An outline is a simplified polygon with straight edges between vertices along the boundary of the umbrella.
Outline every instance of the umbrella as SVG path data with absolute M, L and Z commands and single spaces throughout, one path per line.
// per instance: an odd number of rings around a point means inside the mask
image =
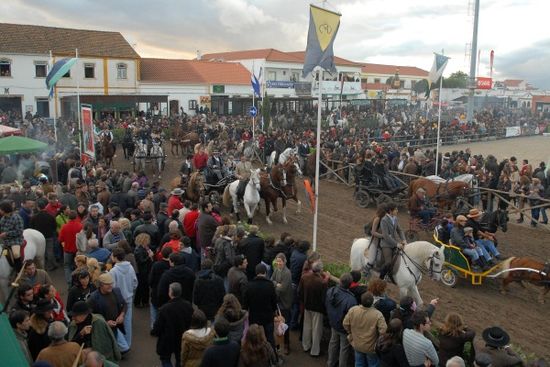
M 0 141 L 0 155 L 14 154 L 21 153 L 28 153 L 40 151 L 44 150 L 48 148 L 48 144 L 32 139 L 27 138 L 19 136 L 9 136 L 11 137 L 1 138 Z
M 53 88 L 58 81 L 67 73 L 76 62 L 78 58 L 65 58 L 56 62 L 53 66 L 51 70 L 48 74 L 46 78 L 46 87 L 49 89 Z

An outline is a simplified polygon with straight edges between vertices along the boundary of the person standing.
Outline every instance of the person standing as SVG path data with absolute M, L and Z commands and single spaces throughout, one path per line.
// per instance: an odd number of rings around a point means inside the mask
M 198 217 L 197 222 L 197 244 L 200 249 L 201 253 L 201 258 L 204 258 L 205 254 L 206 248 L 212 246 L 212 240 L 219 224 L 216 220 L 212 215 L 213 205 L 209 202 L 204 202 L 201 206 L 202 211 Z
M 77 215 L 76 211 L 71 211 L 68 218 L 70 220 L 60 228 L 58 239 L 63 249 L 64 257 L 64 265 L 65 279 L 68 285 L 70 286 L 72 282 L 71 275 L 74 268 L 74 259 L 77 252 L 76 239 L 78 234 L 82 229 L 82 225 L 78 219 L 77 221 Z
M 293 299 L 293 293 L 291 273 L 286 264 L 287 263 L 285 254 L 281 252 L 276 255 L 274 260 L 275 264 L 271 279 L 275 287 L 279 309 L 286 322 L 290 322 L 290 311 Z M 283 351 L 286 356 L 290 353 L 290 340 L 289 342 L 290 333 L 288 329 L 284 335 L 284 347 Z
M 145 307 L 149 302 L 149 288 L 148 279 L 153 264 L 154 254 L 149 247 L 150 243 L 150 236 L 146 233 L 142 233 L 136 237 L 135 242 L 136 246 L 134 252 L 135 259 L 138 271 L 137 272 L 138 285 L 136 291 L 134 302 L 136 307 Z
M 323 329 L 323 315 L 325 312 L 325 304 L 327 285 L 322 276 L 323 266 L 322 262 L 319 260 L 312 264 L 311 271 L 303 275 L 298 288 L 298 293 L 300 300 L 304 306 L 304 315 L 302 341 L 303 350 L 310 353 L 310 355 L 316 357 L 320 355 L 320 346 Z
M 523 360 L 509 347 L 510 337 L 506 331 L 499 327 L 495 326 L 485 329 L 482 333 L 482 337 L 485 344 L 476 346 L 476 354 L 480 354 L 484 353 L 489 355 L 492 361 L 490 366 L 501 367 L 523 366 Z
M 197 308 L 203 312 L 207 320 L 213 321 L 217 311 L 223 303 L 223 298 L 225 294 L 225 290 L 222 278 L 215 274 L 212 269 L 213 265 L 212 261 L 209 259 L 205 259 L 202 263 L 201 270 L 197 273 L 193 291 L 193 304 L 197 306 Z
M 200 367 L 237 367 L 239 361 L 240 347 L 238 343 L 228 339 L 230 328 L 229 322 L 223 318 L 219 318 L 214 325 L 214 330 L 216 335 L 211 346 L 206 349 Z
M 266 337 L 275 350 L 274 335 L 274 318 L 277 305 L 277 298 L 274 285 L 267 277 L 267 269 L 265 265 L 260 263 L 256 267 L 256 277 L 248 283 L 244 298 L 244 305 L 249 309 L 249 324 L 257 324 L 263 326 Z
M 467 342 L 473 343 L 475 336 L 475 331 L 471 330 L 465 325 L 461 315 L 452 312 L 446 315 L 444 324 L 440 329 L 438 334 L 439 340 L 439 349 L 438 353 L 440 361 L 440 365 L 444 365 L 454 356 L 459 356 L 463 358 L 465 357 L 464 353 L 464 347 Z M 469 362 L 473 362 L 474 353 L 470 353 L 472 358 Z
M 176 188 L 170 193 L 171 195 L 168 200 L 167 207 L 167 216 L 171 216 L 174 211 L 175 210 L 179 210 L 183 208 L 184 206 L 181 200 L 181 197 L 184 193 L 182 189 L 180 188 Z
M 405 329 L 403 332 L 403 345 L 408 362 L 411 367 L 424 366 L 439 366 L 439 357 L 432 342 L 424 336 L 424 332 L 429 332 L 431 328 L 431 320 L 426 311 L 415 311 L 411 319 L 414 329 Z M 426 364 L 427 361 L 431 364 Z
M 55 253 L 54 251 L 57 225 L 54 217 L 49 214 L 46 209 L 48 202 L 44 197 L 37 200 L 37 204 L 39 211 L 30 219 L 29 227 L 42 233 L 46 240 L 46 250 L 45 254 L 46 260 L 46 269 L 49 271 L 56 269 L 58 266 L 55 257 Z
M 197 308 L 193 313 L 189 330 L 185 331 L 182 336 L 181 349 L 181 358 L 180 362 L 183 367 L 200 367 L 205 349 L 212 343 L 215 335 L 214 330 L 210 327 L 208 327 L 208 322 L 204 312 Z
M 293 302 L 291 309 L 291 318 L 289 326 L 293 330 L 299 330 L 300 306 L 300 300 L 297 293 L 298 288 L 302 275 L 302 271 L 307 258 L 307 253 L 311 247 L 309 241 L 299 241 L 292 251 L 290 258 L 290 266 L 292 281 L 292 286 L 294 291 Z
M 12 310 L 9 315 L 9 321 L 17 340 L 24 355 L 29 365 L 33 363 L 33 359 L 29 350 L 28 343 L 28 333 L 30 329 L 30 313 L 27 311 L 19 309 L 20 310 Z
M 151 293 L 150 302 L 150 329 L 152 329 L 156 320 L 158 309 L 160 305 L 158 301 L 158 285 L 162 276 L 166 271 L 170 269 L 169 257 L 172 253 L 172 248 L 165 248 L 161 250 L 162 259 L 153 263 L 151 270 L 148 277 L 148 284 L 150 288 Z
M 361 297 L 361 304 L 351 308 L 346 315 L 343 321 L 343 326 L 348 334 L 348 339 L 355 352 L 355 367 L 379 367 L 379 360 L 375 350 L 376 342 L 381 335 L 386 332 L 387 326 L 384 317 L 381 312 L 373 307 L 374 297 L 371 292 L 364 292 Z
M 258 226 L 254 225 L 250 225 L 248 231 L 249 231 L 249 235 L 241 241 L 237 249 L 237 252 L 242 254 L 246 257 L 248 264 L 246 269 L 246 273 L 248 280 L 252 280 L 255 276 L 255 267 L 262 261 L 264 254 L 264 246 L 265 248 L 264 240 L 260 237 L 257 234 L 259 230 Z
M 380 231 L 383 237 L 380 241 L 380 247 L 381 247 L 384 260 L 384 264 L 380 273 L 380 278 L 384 279 L 387 274 L 391 272 L 391 265 L 393 256 L 397 248 L 405 246 L 406 242 L 405 235 L 398 222 L 397 215 L 398 209 L 395 203 L 392 202 L 387 204 L 386 209 L 386 214 L 380 221 Z
M 235 295 L 241 304 L 245 303 L 244 302 L 244 297 L 248 283 L 248 279 L 245 272 L 247 267 L 247 259 L 242 255 L 235 256 L 233 266 L 229 270 L 227 274 L 227 280 L 228 288 L 227 292 Z
M 23 235 L 24 224 L 19 214 L 14 213 L 13 207 L 11 201 L 2 201 L 0 204 L 0 239 L 5 246 L 11 249 L 12 254 L 16 268 L 20 268 L 22 263 L 20 250 L 24 240 Z M 52 262 L 50 268 L 56 266 L 53 251 L 53 242 L 46 252 L 47 256 L 49 250 L 49 256 L 51 256 L 46 260 Z
M 45 361 L 56 367 L 72 367 L 75 360 L 81 360 L 79 344 L 71 341 L 67 341 L 64 337 L 68 334 L 68 330 L 64 323 L 60 321 L 55 321 L 49 325 L 48 331 L 48 335 L 51 341 L 50 345 L 42 350 L 37 356 L 36 361 Z
M 347 338 L 347 334 L 342 323 L 349 310 L 353 307 L 357 305 L 356 299 L 354 295 L 349 289 L 353 280 L 351 274 L 345 272 L 340 278 L 340 284 L 329 289 L 326 298 L 325 305 L 329 322 L 331 329 L 331 338 L 329 343 L 328 356 L 328 367 L 345 367 L 350 365 L 349 362 L 351 358 L 351 349 L 350 344 Z
M 182 299 L 182 286 L 178 283 L 170 283 L 168 294 L 170 300 L 159 309 L 157 319 L 154 324 L 151 334 L 158 337 L 156 351 L 160 358 L 162 367 L 173 367 L 171 360 L 172 354 L 175 354 L 176 367 L 180 367 L 181 349 L 181 342 L 183 333 L 189 329 L 193 313 L 193 307 L 189 301 Z
M 169 257 L 170 269 L 163 273 L 158 284 L 157 297 L 158 305 L 161 306 L 169 301 L 169 284 L 176 282 L 180 284 L 182 288 L 182 298 L 190 302 L 192 299 L 192 295 L 195 279 L 195 275 L 192 270 L 185 265 L 184 256 L 180 253 L 172 253 Z
M 256 324 L 251 324 L 245 336 L 241 349 L 239 367 L 267 367 L 276 364 L 277 358 L 273 349 L 267 341 L 262 327 Z

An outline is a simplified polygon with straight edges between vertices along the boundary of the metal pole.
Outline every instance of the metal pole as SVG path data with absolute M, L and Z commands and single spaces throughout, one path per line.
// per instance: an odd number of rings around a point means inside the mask
M 475 0 L 475 6 L 474 23 L 472 43 L 471 53 L 470 74 L 470 80 L 468 100 L 467 119 L 468 122 L 472 122 L 474 114 L 474 94 L 476 85 L 475 74 L 476 70 L 477 58 L 477 48 L 478 28 L 479 18 L 480 0 Z
M 322 99 L 322 89 L 323 71 L 321 68 L 318 72 L 319 81 L 318 83 L 319 87 L 318 104 L 317 128 L 316 141 L 316 157 L 315 180 L 315 204 L 314 211 L 313 234 L 313 242 L 312 240 L 313 251 L 316 251 L 317 247 L 317 238 L 318 218 L 319 196 L 320 153 L 321 127 Z
M 77 118 L 79 130 L 80 144 L 80 152 L 81 158 L 84 151 L 84 143 L 83 138 L 84 140 L 82 125 L 81 117 L 80 104 L 79 82 L 78 63 L 78 49 L 75 49 L 75 56 L 77 60 L 76 64 L 77 64 L 76 68 L 75 73 L 74 72 L 76 82 L 77 98 Z
M 57 145 L 58 140 L 57 133 L 57 117 L 56 98 L 56 94 L 55 92 L 53 96 L 54 106 L 54 115 L 53 120 L 54 134 L 54 138 Z M 54 64 L 53 59 L 52 52 L 50 49 L 49 54 L 49 61 L 50 67 L 53 67 Z
M 439 155 L 440 135 L 441 113 L 441 96 L 442 84 L 443 76 L 441 76 L 440 79 L 439 91 L 438 100 L 438 118 L 437 131 L 436 152 L 435 173 L 436 177 L 438 174 Z

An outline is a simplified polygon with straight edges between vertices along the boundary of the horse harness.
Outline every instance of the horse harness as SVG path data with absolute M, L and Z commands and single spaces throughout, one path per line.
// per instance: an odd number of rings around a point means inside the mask
M 434 274 L 442 273 L 442 269 L 438 271 L 434 270 L 434 258 L 436 257 L 437 251 L 434 251 L 429 258 L 429 267 L 427 268 L 420 264 L 416 262 L 406 254 L 404 250 L 400 249 L 399 248 L 399 252 L 403 260 L 404 265 L 415 280 L 415 285 L 419 284 L 420 279 L 420 275 L 418 278 L 412 270 L 406 260 L 407 258 L 419 271 L 420 269 L 421 273 L 426 272 L 430 277 Z

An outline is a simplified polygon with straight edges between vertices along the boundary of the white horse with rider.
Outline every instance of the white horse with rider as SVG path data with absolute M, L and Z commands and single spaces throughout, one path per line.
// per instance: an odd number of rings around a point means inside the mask
M 251 174 L 243 195 L 243 202 L 248 218 L 248 223 L 251 224 L 254 215 L 260 201 L 260 169 L 250 169 Z M 226 207 L 232 206 L 231 212 L 236 214 L 238 220 L 240 220 L 238 195 L 237 193 L 239 184 L 239 180 L 235 180 L 225 187 L 223 198 L 223 202 Z
M 429 242 L 425 241 L 415 241 L 405 245 L 403 249 L 399 251 L 395 265 L 393 266 L 392 277 L 395 283 L 400 288 L 400 297 L 409 296 L 413 297 L 417 305 L 421 306 L 423 302 L 418 290 L 418 285 L 422 279 L 423 274 L 427 274 L 432 280 L 440 281 L 442 268 L 445 260 L 444 255 L 444 248 L 436 246 Z M 369 237 L 363 238 L 355 239 L 352 245 L 350 253 L 350 266 L 352 270 L 362 271 L 374 264 L 375 269 L 382 251 L 373 249 L 376 245 Z
M 23 261 L 32 259 L 36 260 L 37 267 L 43 268 L 45 263 L 45 253 L 46 241 L 44 235 L 39 231 L 32 229 L 25 229 L 23 232 L 23 236 L 26 243 L 23 252 Z M 5 301 L 9 293 L 10 280 L 14 269 L 3 252 L 0 256 L 0 290 L 3 296 L 2 301 Z

